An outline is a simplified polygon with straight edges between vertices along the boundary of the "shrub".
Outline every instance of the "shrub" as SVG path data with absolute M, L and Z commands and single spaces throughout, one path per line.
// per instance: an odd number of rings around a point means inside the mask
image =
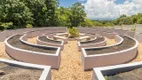
M 135 31 L 137 29 L 135 28 L 131 28 L 131 31 Z
M 0 23 L 0 30 L 8 29 L 12 29 L 14 27 L 12 22 L 7 22 L 9 23 Z
M 30 24 L 28 24 L 27 23 L 26 28 L 32 28 L 34 27 Z
M 79 31 L 73 27 L 72 28 L 68 28 L 68 31 L 70 35 L 70 37 L 78 37 L 79 35 Z

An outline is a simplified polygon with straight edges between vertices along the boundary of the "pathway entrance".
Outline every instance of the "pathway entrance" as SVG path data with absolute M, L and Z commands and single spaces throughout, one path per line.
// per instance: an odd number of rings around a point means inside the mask
M 61 53 L 61 61 L 60 68 L 57 70 L 52 70 L 52 80 L 91 80 L 92 78 L 92 71 L 83 71 L 81 63 L 81 54 L 78 50 L 77 43 L 77 41 L 69 41 L 67 42 L 69 43 L 65 44 L 64 49 Z

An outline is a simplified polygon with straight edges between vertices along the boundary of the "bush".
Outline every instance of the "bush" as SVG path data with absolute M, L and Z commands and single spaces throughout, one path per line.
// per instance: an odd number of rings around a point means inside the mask
M 131 31 L 135 31 L 137 29 L 135 28 L 131 28 Z
M 73 27 L 72 28 L 68 28 L 68 31 L 70 35 L 70 37 L 78 37 L 79 35 L 79 31 Z
M 12 22 L 7 22 L 9 23 L 0 23 L 0 30 L 9 29 L 13 29 L 14 27 Z
M 28 24 L 27 23 L 26 28 L 32 28 L 34 27 L 30 24 Z

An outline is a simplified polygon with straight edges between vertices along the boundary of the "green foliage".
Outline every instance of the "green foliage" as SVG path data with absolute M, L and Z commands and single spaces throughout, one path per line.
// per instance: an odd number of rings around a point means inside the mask
M 0 0 L 0 12 L 1 10 L 0 15 L 1 15 L 0 18 L 0 22 L 7 23 L 8 22 L 12 22 L 13 24 L 16 28 L 21 27 L 22 27 L 28 23 L 32 23 L 33 20 L 32 15 L 32 14 L 29 9 L 25 4 L 26 3 L 19 1 L 21 0 Z
M 26 28 L 32 28 L 34 27 L 30 24 L 28 24 L 27 23 Z
M 137 29 L 135 28 L 131 28 L 131 31 L 135 31 Z
M 81 26 L 86 27 L 93 27 L 94 26 L 93 21 L 92 21 L 88 19 L 87 19 L 83 22 L 81 22 Z
M 105 26 L 107 27 L 115 25 L 131 25 L 136 23 L 138 24 L 142 24 L 142 13 L 140 13 L 136 15 L 129 16 L 123 15 L 118 18 L 114 20 L 108 21 L 104 20 L 98 21 L 100 20 L 91 20 L 86 18 L 86 14 L 84 10 L 84 6 L 80 3 L 78 2 L 67 8 L 63 7 L 59 7 L 59 3 L 58 0 L 0 0 L 0 26 L 1 24 L 0 29 L 2 30 L 7 29 L 24 28 L 25 26 L 28 28 L 34 27 L 51 26 L 66 26 L 72 28 L 73 26 L 76 27 L 81 26 L 86 27 L 101 26 Z M 9 24 L 9 22 L 11 23 L 13 24 Z
M 11 22 L 7 22 L 9 23 L 0 23 L 0 30 L 8 29 L 12 29 L 13 27 L 13 23 Z
M 140 17 L 137 21 L 138 24 L 142 24 L 142 17 Z
M 70 26 L 71 25 L 69 21 L 69 15 L 71 15 L 71 10 L 70 12 L 69 8 L 60 7 L 58 10 L 58 14 L 57 12 L 58 16 L 57 23 L 58 26 Z
M 76 26 L 74 27 L 76 27 L 80 25 L 82 21 L 83 22 L 85 19 L 86 15 L 84 10 L 84 6 L 80 3 L 78 2 L 74 4 L 70 7 L 71 14 L 69 15 L 70 23 L 71 24 L 70 27 Z
M 70 37 L 78 37 L 79 35 L 79 31 L 73 27 L 72 28 L 68 28 L 68 31 L 70 35 Z

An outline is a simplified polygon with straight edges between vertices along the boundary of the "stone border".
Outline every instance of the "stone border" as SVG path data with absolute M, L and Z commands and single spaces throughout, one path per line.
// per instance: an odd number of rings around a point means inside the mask
M 46 46 L 50 45 L 48 46 L 54 46 L 61 47 L 61 50 L 65 49 L 64 48 L 64 41 L 59 41 L 62 43 L 60 44 L 53 43 L 42 41 L 39 39 L 39 36 L 36 38 L 37 44 L 44 45 L 48 45 Z M 47 37 L 46 35 L 47 39 L 49 39 L 48 36 Z M 56 41 L 58 40 L 54 40 L 52 41 Z M 43 36 L 45 36 L 44 34 Z
M 55 35 L 59 36 L 63 36 L 68 37 L 69 34 L 66 32 L 64 33 L 58 33 Z
M 130 71 L 130 70 L 142 67 L 142 62 L 134 62 L 136 63 L 123 64 L 111 66 L 97 68 L 93 68 L 93 71 L 92 80 L 105 80 L 104 75 L 109 75 L 118 74 L 118 73 Z
M 13 58 L 17 60 L 26 62 L 31 63 L 45 65 L 49 65 L 53 68 L 58 69 L 60 64 L 60 57 L 61 59 L 60 55 L 61 57 L 60 52 L 60 47 L 54 47 L 52 48 L 57 48 L 56 54 L 51 54 L 40 52 L 31 51 L 18 48 L 11 46 L 7 41 L 14 36 L 16 35 L 13 35 L 11 36 L 4 41 L 6 49 L 7 54 L 11 56 Z M 39 45 L 35 44 L 28 43 L 21 39 L 22 37 L 20 38 L 21 40 L 22 41 L 28 45 L 37 46 L 39 47 Z M 51 46 L 48 46 L 48 47 L 44 45 L 40 45 L 42 47 L 47 47 L 47 48 Z
M 56 35 L 54 37 L 53 35 L 53 39 L 57 40 L 60 39 L 58 40 L 63 40 L 66 45 L 68 43 L 68 39 L 64 37 Z
M 40 80 L 51 80 L 51 66 L 40 65 L 27 63 L 17 61 L 4 59 L 0 58 L 0 62 L 9 64 L 21 66 L 30 68 L 41 69 L 43 70 L 41 75 L 39 79 Z
M 94 47 L 105 46 L 106 45 L 106 41 L 107 41 L 105 37 L 104 41 L 99 42 L 90 44 L 87 44 L 81 45 L 79 41 L 78 41 L 77 45 L 78 43 L 78 48 L 80 52 L 81 48 L 85 48 Z
M 138 41 L 135 39 L 129 36 L 127 37 L 129 37 L 135 41 L 136 42 L 135 46 L 132 47 L 127 49 L 115 52 L 103 54 L 88 55 L 87 55 L 85 51 L 85 49 L 92 49 L 90 48 L 82 48 L 81 60 L 83 65 L 83 69 L 85 70 L 95 68 L 93 67 L 98 67 L 112 65 L 119 64 L 127 62 L 131 60 L 137 55 Z M 121 42 L 114 45 L 99 47 L 91 47 L 94 48 L 104 48 L 108 47 L 115 46 L 121 43 L 123 41 L 119 41 Z

